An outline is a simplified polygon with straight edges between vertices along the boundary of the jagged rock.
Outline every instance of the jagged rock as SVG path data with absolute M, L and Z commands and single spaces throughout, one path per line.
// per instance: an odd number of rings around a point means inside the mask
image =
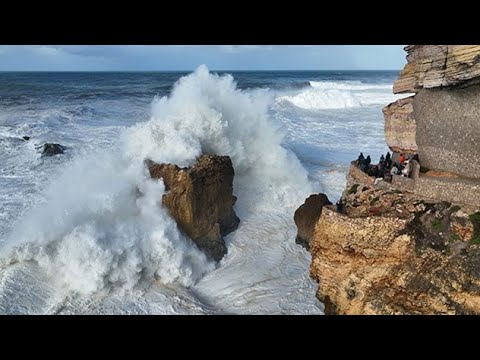
M 400 73 L 399 78 L 394 82 L 393 89 L 394 93 L 416 92 L 425 86 L 428 87 L 442 86 L 444 79 L 446 61 L 448 49 L 448 45 L 411 45 L 404 48 L 407 53 L 407 63 L 404 68 Z
M 385 135 L 386 143 L 393 152 L 400 153 L 416 153 L 417 149 L 416 138 L 416 123 L 413 114 L 413 97 L 407 97 L 396 101 L 383 108 L 383 112 L 385 120 Z
M 477 262 L 480 258 L 480 235 L 473 222 L 480 218 L 480 213 L 466 215 L 474 209 L 461 208 L 447 203 L 424 203 L 409 197 L 398 204 L 407 214 L 396 216 L 391 206 L 376 212 L 371 211 L 382 199 L 371 205 L 367 197 L 358 192 L 355 198 L 345 199 L 347 203 L 347 215 L 338 213 L 331 206 L 324 207 L 311 241 L 311 276 L 319 282 L 317 296 L 325 305 L 325 314 L 480 314 L 480 273 Z M 349 210 L 364 208 L 363 212 Z
M 64 148 L 62 145 L 54 143 L 47 143 L 43 145 L 42 150 L 41 156 L 51 156 L 64 153 Z
M 186 168 L 180 168 L 173 164 L 156 164 L 152 162 L 147 163 L 151 177 L 157 179 L 163 179 L 167 192 L 163 197 L 162 202 L 168 209 L 172 217 L 176 220 L 179 227 L 184 232 L 202 249 L 215 260 L 219 260 L 228 252 L 222 237 L 237 229 L 240 221 L 233 209 L 236 199 L 233 195 L 233 184 L 234 170 L 230 158 L 226 156 L 202 155 L 192 167 Z
M 323 206 L 332 204 L 325 194 L 315 194 L 317 195 L 312 195 L 305 200 L 304 204 L 299 207 L 295 212 L 294 219 L 297 229 L 296 243 L 301 245 L 308 249 L 309 249 L 309 244 L 314 231 L 314 228 L 321 214 Z
M 397 81 L 395 81 L 393 89 L 394 93 L 418 92 L 421 88 L 431 88 L 458 85 L 460 84 L 467 85 L 478 82 L 478 77 L 480 77 L 480 45 L 411 45 L 404 48 L 407 53 L 407 63 L 401 72 Z

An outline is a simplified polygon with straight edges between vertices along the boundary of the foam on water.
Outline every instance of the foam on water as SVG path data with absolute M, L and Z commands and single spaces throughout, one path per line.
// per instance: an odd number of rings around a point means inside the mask
M 296 229 L 292 214 L 310 193 L 325 192 L 334 203 L 343 190 L 349 162 L 362 151 L 374 160 L 387 150 L 384 139 L 382 107 L 399 97 L 390 94 L 394 74 L 388 74 L 238 73 L 234 76 L 244 90 L 239 90 L 232 76 L 213 75 L 203 66 L 171 85 L 181 74 L 140 74 L 116 76 L 83 74 L 21 75 L 26 85 L 14 96 L 0 98 L 0 251 L 0 313 L 122 313 L 190 314 L 235 313 L 321 313 L 322 306 L 315 297 L 316 285 L 309 277 L 310 254 L 294 243 Z M 164 190 L 162 181 L 152 181 L 142 163 L 145 158 L 187 166 L 203 152 L 231 156 L 235 168 L 234 193 L 238 198 L 235 209 L 241 220 L 240 228 L 226 237 L 228 254 L 217 266 L 207 260 L 191 241 L 183 236 L 160 203 Z M 34 147 L 46 141 L 68 146 L 64 155 L 43 159 Z M 159 88 L 172 89 L 168 97 L 153 97 Z M 55 79 L 63 81 L 59 94 Z M 42 84 L 39 98 L 34 84 Z M 25 134 L 33 137 L 27 142 L 20 139 Z
M 174 87 L 170 96 L 156 98 L 153 103 L 150 120 L 123 131 L 116 142 L 105 148 L 79 151 L 57 172 L 32 207 L 12 228 L 1 247 L 0 267 L 7 268 L 13 263 L 36 264 L 63 299 L 75 299 L 72 312 L 83 312 L 84 296 L 95 295 L 115 299 L 120 313 L 130 306 L 128 298 L 141 289 L 150 295 L 163 293 L 157 286 L 174 286 L 173 293 L 182 293 L 181 287 L 187 287 L 191 298 L 205 305 L 205 311 L 193 306 L 191 312 L 292 313 L 320 313 L 322 307 L 314 297 L 315 285 L 308 277 L 309 254 L 294 244 L 293 212 L 313 190 L 307 172 L 293 152 L 282 146 L 285 134 L 273 122 L 268 109 L 274 98 L 267 92 L 245 92 L 237 89 L 232 76 L 211 75 L 204 65 L 193 73 L 180 79 Z M 235 171 L 234 192 L 238 199 L 236 210 L 242 221 L 238 230 L 227 237 L 228 254 L 217 269 L 194 244 L 180 233 L 175 223 L 160 205 L 164 189 L 163 182 L 150 179 L 142 161 L 147 158 L 160 162 L 173 162 L 180 166 L 191 165 L 202 152 L 231 156 Z M 189 312 L 191 305 L 179 303 L 169 311 L 153 307 L 153 312 Z M 102 312 L 93 308 L 89 302 L 89 312 Z M 0 296 L 0 305 L 9 299 Z M 30 312 L 40 312 L 32 305 Z
M 305 88 L 298 92 L 277 97 L 277 102 L 287 102 L 299 108 L 310 110 L 333 109 L 341 109 L 384 104 L 394 101 L 399 97 L 392 94 L 392 86 L 387 84 L 365 84 L 358 81 L 345 81 L 341 82 L 321 81 L 310 81 L 311 87 Z

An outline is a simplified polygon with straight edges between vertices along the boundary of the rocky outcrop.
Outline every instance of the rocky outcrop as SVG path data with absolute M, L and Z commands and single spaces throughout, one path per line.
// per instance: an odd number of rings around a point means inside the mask
M 384 108 L 386 142 L 393 152 L 417 153 L 423 169 L 454 173 L 467 178 L 480 179 L 480 148 L 478 144 L 480 137 L 480 45 L 415 45 L 406 47 L 408 61 L 394 85 L 394 93 L 415 93 L 414 97 L 399 100 Z
M 477 231 L 480 214 L 475 209 L 455 206 L 448 203 L 429 203 L 417 198 L 412 194 L 395 191 L 386 191 L 365 186 L 345 198 L 345 214 L 338 213 L 332 205 L 324 207 L 311 241 L 311 276 L 319 282 L 318 297 L 325 305 L 325 314 L 461 314 L 480 313 L 480 271 L 477 264 L 480 259 L 480 235 Z
M 395 152 L 408 154 L 417 152 L 416 133 L 416 123 L 413 114 L 413 97 L 408 97 L 406 98 L 397 100 L 397 101 L 386 106 L 383 110 L 385 121 L 385 140 L 390 149 Z
M 296 243 L 301 245 L 308 249 L 310 248 L 310 241 L 314 231 L 314 228 L 321 214 L 323 206 L 328 205 L 332 205 L 325 194 L 316 194 L 311 196 L 304 201 L 306 202 L 296 210 L 294 216 L 294 220 L 298 230 L 296 238 Z
M 407 64 L 401 72 L 398 80 L 394 82 L 393 93 L 404 93 L 417 92 L 423 88 L 430 88 L 450 86 L 463 84 L 467 85 L 478 82 L 478 77 L 480 77 L 480 45 L 413 45 L 405 47 L 407 54 Z
M 157 179 L 163 179 L 167 192 L 163 195 L 162 204 L 168 208 L 171 215 L 177 222 L 179 228 L 213 259 L 219 260 L 228 252 L 222 237 L 237 229 L 240 220 L 236 215 L 233 208 L 236 198 L 233 194 L 233 184 L 234 170 L 230 158 L 226 156 L 202 155 L 192 167 L 186 168 L 180 168 L 173 164 L 158 164 L 151 162 L 147 162 L 151 177 Z
M 59 154 L 63 154 L 65 149 L 62 145 L 54 143 L 45 143 L 44 145 L 39 148 L 42 149 L 41 155 L 42 157 L 47 156 L 53 156 Z
M 394 93 L 416 93 L 413 97 L 399 100 L 384 108 L 386 142 L 395 153 L 392 157 L 395 161 L 399 153 L 417 153 L 417 161 L 412 159 L 413 168 L 411 178 L 392 175 L 392 182 L 383 181 L 377 182 L 352 164 L 347 179 L 347 186 L 341 198 L 342 212 L 332 206 L 324 206 L 310 240 L 311 261 L 310 275 L 320 283 L 317 296 L 325 305 L 326 314 L 480 314 L 480 152 L 480 46 L 440 45 L 406 46 L 408 62 L 394 85 Z

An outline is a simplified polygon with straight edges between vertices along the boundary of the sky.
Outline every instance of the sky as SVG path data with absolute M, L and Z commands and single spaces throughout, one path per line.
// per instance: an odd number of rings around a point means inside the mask
M 0 71 L 156 71 L 192 70 L 202 64 L 213 70 L 400 70 L 406 62 L 402 45 L 234 45 L 0 45 Z

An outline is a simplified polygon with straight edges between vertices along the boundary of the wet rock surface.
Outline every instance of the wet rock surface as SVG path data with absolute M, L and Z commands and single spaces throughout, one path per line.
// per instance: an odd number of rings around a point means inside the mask
M 173 164 L 158 164 L 151 162 L 147 163 L 151 177 L 155 179 L 163 179 L 167 192 L 163 197 L 162 202 L 168 209 L 171 215 L 177 222 L 179 228 L 212 258 L 218 261 L 223 258 L 227 251 L 223 237 L 233 231 L 237 229 L 240 221 L 233 208 L 237 198 L 233 195 L 233 183 L 234 171 L 231 160 L 228 156 L 202 155 L 194 165 L 188 168 L 181 168 Z

